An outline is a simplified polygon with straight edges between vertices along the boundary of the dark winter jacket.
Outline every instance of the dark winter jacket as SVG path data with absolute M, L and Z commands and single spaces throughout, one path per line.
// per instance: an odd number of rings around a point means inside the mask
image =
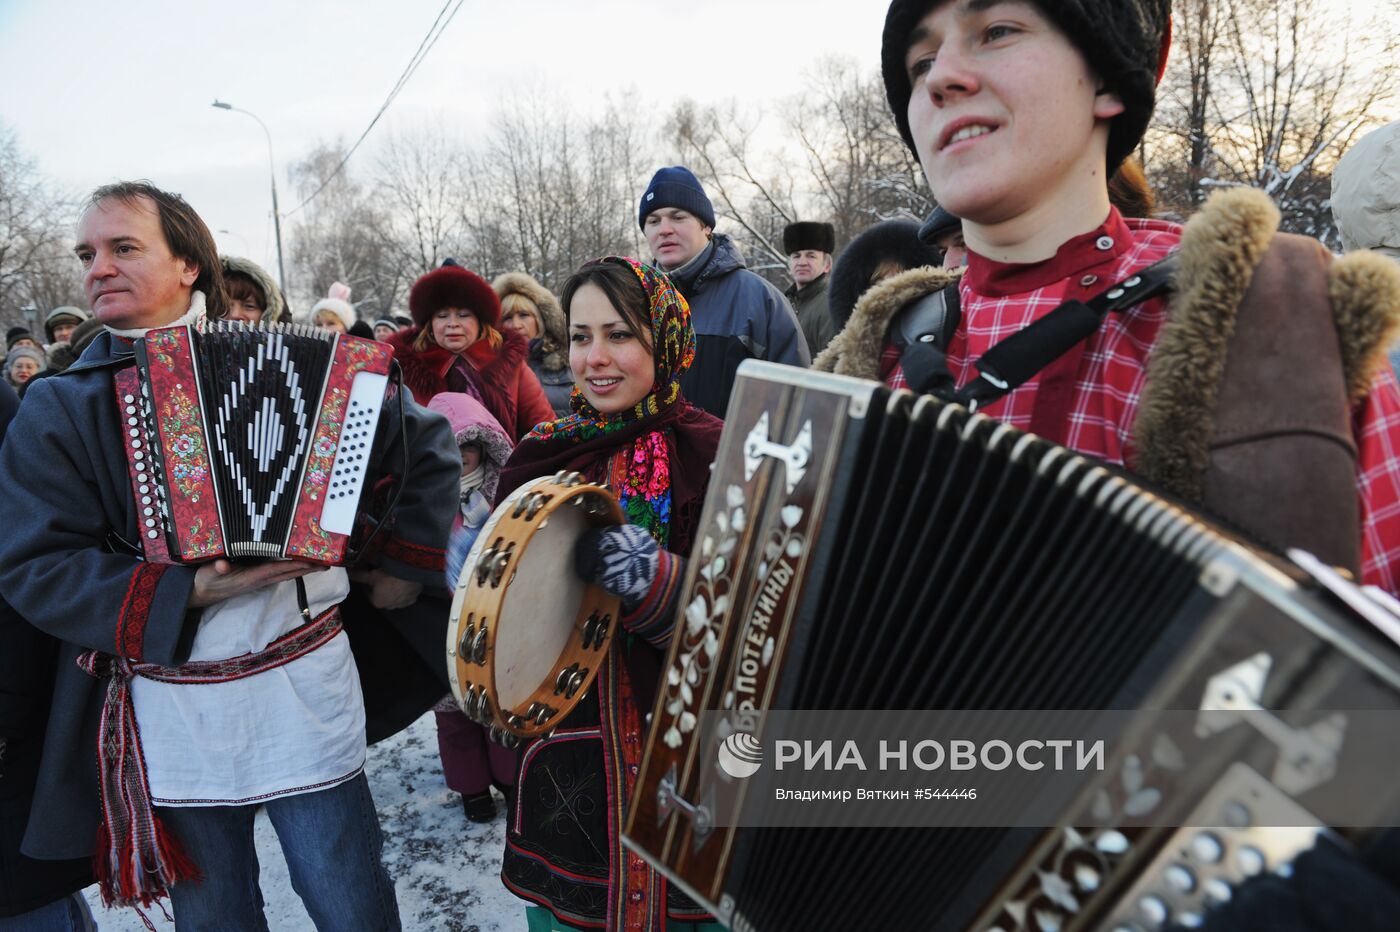
M 22 848 L 29 856 L 56 859 L 92 856 L 98 827 L 97 730 L 105 683 L 80 671 L 75 659 L 89 648 L 171 666 L 187 660 L 201 613 L 187 610 L 196 568 L 143 562 L 126 542 L 140 541 L 138 515 L 123 451 L 122 424 L 114 396 L 112 372 L 133 364 L 132 346 L 103 332 L 65 373 L 39 382 L 25 400 L 0 451 L 0 487 L 8 490 L 7 528 L 0 538 L 0 592 L 28 622 L 59 639 L 54 700 L 45 735 L 34 804 Z M 384 537 L 378 565 L 392 576 L 440 589 L 446 537 L 456 496 L 460 461 L 446 420 L 405 399 L 407 458 L 401 443 L 396 400 L 387 404 L 371 457 L 372 475 L 407 461 L 407 472 L 392 529 Z M 367 688 L 366 715 L 374 716 Z
M 530 341 L 529 365 L 538 380 L 545 395 L 556 417 L 565 417 L 572 413 L 571 402 L 574 380 L 567 363 L 560 369 L 550 369 L 551 357 L 559 354 L 545 352 L 543 338 L 536 338 Z
M 787 300 L 776 287 L 749 270 L 730 236 L 717 233 L 699 262 L 684 272 L 670 275 L 688 302 L 697 340 L 695 363 L 681 377 L 682 394 L 693 404 L 720 418 L 724 418 L 738 367 L 746 359 L 754 358 L 803 367 L 810 365 L 811 357 L 796 317 Z
M 817 279 L 801 287 L 794 283 L 783 293 L 794 309 L 811 355 L 814 359 L 826 347 L 837 332 L 835 324 L 828 311 L 828 288 L 830 276 L 825 273 Z
M 529 345 L 523 337 L 512 331 L 504 331 L 502 345 L 493 351 L 485 340 L 480 340 L 466 351 L 477 377 L 476 386 L 486 407 L 510 435 L 514 443 L 538 423 L 554 419 L 554 413 L 538 380 L 528 366 Z M 386 340 L 403 370 L 404 383 L 422 406 L 435 395 L 449 390 L 448 372 L 457 357 L 432 343 L 421 353 L 412 347 L 422 328 L 412 327 L 400 331 Z
M 93 882 L 91 862 L 87 857 L 62 861 L 39 861 L 21 855 L 20 845 L 28 820 L 36 783 L 53 688 L 59 642 L 25 622 L 7 602 L 0 598 L 0 918 L 16 916 L 51 903 Z M 8 385 L 0 383 L 0 447 L 8 425 L 18 408 L 18 399 Z

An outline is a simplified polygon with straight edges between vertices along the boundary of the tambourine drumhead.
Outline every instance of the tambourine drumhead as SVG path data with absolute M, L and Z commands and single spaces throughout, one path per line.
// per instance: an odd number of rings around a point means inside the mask
M 518 621 L 499 625 L 495 637 L 493 670 L 499 706 L 513 709 L 530 697 L 540 683 L 553 678 L 558 660 L 575 634 L 575 616 L 586 586 L 573 570 L 573 551 L 576 540 L 591 526 L 580 508 L 557 509 L 535 533 L 515 568 L 516 579 L 528 580 L 528 584 L 509 586 L 499 617 Z
M 463 566 L 454 597 L 447 647 L 449 680 L 459 707 L 468 717 L 493 728 L 493 737 L 532 737 L 552 730 L 585 694 L 609 648 L 620 613 L 620 599 L 575 576 L 572 553 L 578 538 L 590 528 L 624 523 L 625 517 L 615 498 L 602 487 L 589 485 L 576 473 L 561 473 L 525 484 L 510 495 L 488 518 Z

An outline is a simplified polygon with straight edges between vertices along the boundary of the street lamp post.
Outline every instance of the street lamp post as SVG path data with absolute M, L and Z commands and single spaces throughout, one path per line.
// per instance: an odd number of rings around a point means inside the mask
M 279 284 L 285 293 L 287 288 L 284 265 L 278 201 L 275 173 L 275 164 L 271 136 L 268 129 L 261 119 L 249 111 L 235 107 L 228 103 L 216 99 L 211 105 L 219 109 L 242 113 L 251 117 L 259 124 L 265 135 L 268 149 L 271 180 L 271 193 L 278 266 Z

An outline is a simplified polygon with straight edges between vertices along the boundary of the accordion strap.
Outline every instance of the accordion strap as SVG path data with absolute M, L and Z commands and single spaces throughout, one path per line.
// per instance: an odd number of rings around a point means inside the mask
M 932 393 L 944 400 L 976 410 L 999 401 L 1096 333 L 1108 313 L 1121 312 L 1170 290 L 1177 260 L 1173 256 L 1154 264 L 1086 301 L 1066 301 L 1049 313 L 996 344 L 975 362 L 980 376 L 961 389 L 954 389 L 945 354 L 948 334 L 939 332 L 934 340 L 911 343 L 901 357 L 901 367 L 914 351 L 921 385 L 910 378 L 906 367 L 906 379 L 914 390 Z

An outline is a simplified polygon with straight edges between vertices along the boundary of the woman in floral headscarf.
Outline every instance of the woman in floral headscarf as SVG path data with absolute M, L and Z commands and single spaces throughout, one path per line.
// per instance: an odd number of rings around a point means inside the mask
M 526 481 L 562 470 L 576 470 L 594 482 L 607 482 L 622 503 L 631 524 L 585 538 L 574 557 L 579 571 L 623 596 L 622 628 L 587 695 L 551 736 L 524 746 L 515 802 L 509 817 L 502 877 L 513 892 L 540 905 L 528 910 L 531 930 L 577 928 L 688 930 L 709 926 L 710 917 L 621 844 L 622 822 L 640 759 L 645 716 L 651 709 L 664 651 L 670 639 L 683 560 L 696 531 L 710 469 L 718 444 L 721 422 L 684 401 L 678 379 L 694 358 L 695 339 L 686 302 L 662 271 L 626 258 L 610 257 L 586 264 L 564 285 L 562 303 L 569 322 L 570 366 L 575 382 L 571 416 L 539 425 L 520 442 L 502 474 L 498 502 Z

